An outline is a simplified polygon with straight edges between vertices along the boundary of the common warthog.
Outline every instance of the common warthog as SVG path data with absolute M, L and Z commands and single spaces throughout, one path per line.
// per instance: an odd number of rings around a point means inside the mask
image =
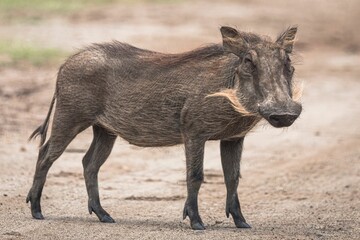
M 109 155 L 118 135 L 132 144 L 145 147 L 169 146 L 179 144 L 185 144 L 187 191 L 187 197 L 183 212 L 184 219 L 189 216 L 192 229 L 205 229 L 198 211 L 198 192 L 204 178 L 203 169 L 204 144 L 208 140 L 220 140 L 221 158 L 227 191 L 226 208 L 226 215 L 231 214 L 236 226 L 240 228 L 250 228 L 241 212 L 237 191 L 240 172 L 240 161 L 244 137 L 263 117 L 274 127 L 289 127 L 300 114 L 302 107 L 298 102 L 299 92 L 292 79 L 294 70 L 289 57 L 291 53 L 297 28 L 292 27 L 283 32 L 275 41 L 252 33 L 240 32 L 230 27 L 221 27 L 223 44 L 214 44 L 188 52 L 179 54 L 165 54 L 141 49 L 119 42 L 95 44 L 82 50 L 69 58 L 59 69 L 55 92 L 46 118 L 43 124 L 36 129 L 29 139 L 41 134 L 41 142 L 33 184 L 25 201 L 31 202 L 32 217 L 43 220 L 40 204 L 41 195 L 48 170 L 78 133 L 92 125 L 94 137 L 90 147 L 83 159 L 84 174 L 88 196 L 88 209 L 90 213 L 94 212 L 102 222 L 115 222 L 100 204 L 98 188 L 98 171 Z M 56 104 L 51 136 L 44 145 L 49 119 L 56 100 Z

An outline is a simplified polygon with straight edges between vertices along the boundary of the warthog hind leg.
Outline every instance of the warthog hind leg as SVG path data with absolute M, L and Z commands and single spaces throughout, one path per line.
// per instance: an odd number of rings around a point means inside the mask
M 111 217 L 102 207 L 100 203 L 99 193 L 98 186 L 98 174 L 99 170 L 102 165 L 107 159 L 111 152 L 114 143 L 116 139 L 116 136 L 108 133 L 105 129 L 95 125 L 93 128 L 93 133 L 94 135 L 92 143 L 89 149 L 83 158 L 84 176 L 89 199 L 88 200 L 88 208 L 90 215 L 93 211 L 95 213 L 101 222 L 111 223 L 115 222 Z

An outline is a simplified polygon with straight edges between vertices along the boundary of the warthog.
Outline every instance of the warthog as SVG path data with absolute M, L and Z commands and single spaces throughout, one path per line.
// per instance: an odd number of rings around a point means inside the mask
M 207 140 L 220 140 L 221 158 L 227 192 L 226 207 L 227 218 L 231 214 L 237 228 L 250 228 L 241 212 L 237 191 L 240 173 L 240 162 L 244 137 L 263 117 L 274 127 L 289 127 L 301 113 L 302 107 L 298 101 L 300 92 L 292 79 L 294 71 L 290 58 L 297 29 L 291 26 L 274 41 L 264 36 L 240 31 L 226 26 L 220 28 L 223 43 L 211 45 L 180 54 L 166 54 L 140 49 L 127 44 L 116 42 L 91 45 L 72 56 L 60 67 L 57 78 L 56 89 L 46 118 L 43 124 L 34 131 L 30 138 L 41 135 L 41 143 L 33 183 L 26 200 L 31 203 L 32 216 L 37 219 L 43 219 L 40 203 L 41 195 L 48 171 L 52 165 L 78 133 L 92 126 L 94 136 L 90 147 L 82 160 L 88 197 L 88 209 L 90 213 L 94 212 L 101 222 L 114 222 L 113 218 L 102 208 L 99 198 L 98 183 L 98 171 L 109 155 L 118 136 L 135 145 L 145 147 L 169 146 L 179 144 L 185 144 L 186 165 L 187 197 L 183 212 L 184 220 L 188 215 L 192 229 L 201 230 L 204 226 L 198 211 L 198 192 L 204 178 L 203 167 L 204 145 Z M 45 144 L 49 119 L 56 100 L 56 105 L 53 120 L 51 136 Z

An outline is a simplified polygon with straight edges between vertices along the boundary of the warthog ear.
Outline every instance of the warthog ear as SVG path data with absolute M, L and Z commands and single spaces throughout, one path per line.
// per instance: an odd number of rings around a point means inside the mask
M 287 53 L 291 53 L 292 51 L 295 40 L 295 38 L 297 31 L 297 26 L 292 26 L 294 27 L 290 27 L 285 31 L 281 34 L 279 36 L 276 41 L 279 44 L 284 48 Z
M 235 54 L 238 55 L 241 53 L 246 51 L 248 47 L 248 43 L 247 42 L 236 29 L 230 27 L 224 26 L 220 28 L 223 40 L 223 45 L 225 49 L 230 51 Z

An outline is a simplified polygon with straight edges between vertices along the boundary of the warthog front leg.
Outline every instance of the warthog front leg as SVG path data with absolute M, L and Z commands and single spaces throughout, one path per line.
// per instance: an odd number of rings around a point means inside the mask
M 98 174 L 99 170 L 102 165 L 106 160 L 111 152 L 114 143 L 116 139 L 116 136 L 110 134 L 104 129 L 98 126 L 93 126 L 93 131 L 94 137 L 91 145 L 89 149 L 85 155 L 83 159 L 84 175 L 86 186 L 88 194 L 88 208 L 90 215 L 93 211 L 95 213 L 101 222 L 111 223 L 115 222 L 111 217 L 102 207 L 100 203 L 98 185 Z
M 203 169 L 203 163 L 204 149 L 205 141 L 194 140 L 190 139 L 185 139 L 186 164 L 187 178 L 187 199 L 184 207 L 183 214 L 183 219 L 189 216 L 191 228 L 195 230 L 204 230 L 205 228 L 198 211 L 198 193 L 202 182 L 204 178 Z
M 240 173 L 240 164 L 241 156 L 243 145 L 244 138 L 240 138 L 233 141 L 228 141 L 222 140 L 220 144 L 221 156 L 222 165 L 223 169 L 225 182 L 227 190 L 226 209 L 226 215 L 228 218 L 230 213 L 233 218 L 235 225 L 239 228 L 250 228 L 250 225 L 247 224 L 241 212 L 240 202 L 238 198 L 237 189 L 239 181 Z

